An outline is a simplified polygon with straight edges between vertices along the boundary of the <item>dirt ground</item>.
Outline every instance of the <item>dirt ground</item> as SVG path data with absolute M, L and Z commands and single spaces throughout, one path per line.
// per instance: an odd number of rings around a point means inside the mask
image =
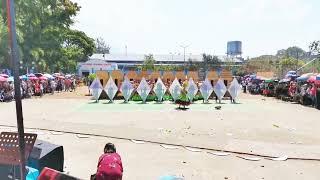
M 136 180 L 147 179 L 156 179 L 161 176 L 171 174 L 185 177 L 186 180 L 213 179 L 319 179 L 320 155 L 320 134 L 318 130 L 320 126 L 320 111 L 312 108 L 260 96 L 254 96 L 242 94 L 239 100 L 239 104 L 231 104 L 228 100 L 223 101 L 221 110 L 214 110 L 217 105 L 213 100 L 208 104 L 196 103 L 191 105 L 187 111 L 177 111 L 175 105 L 169 102 L 159 104 L 151 102 L 146 104 L 131 102 L 125 105 L 121 100 L 111 104 L 104 100 L 95 104 L 86 94 L 87 88 L 78 88 L 76 92 L 68 92 L 36 98 L 23 100 L 23 107 L 26 130 L 38 133 L 38 138 L 56 144 L 63 145 L 65 154 L 65 172 L 83 179 L 88 179 L 91 173 L 95 171 L 98 158 L 106 142 L 114 142 L 124 164 L 124 179 Z M 16 126 L 15 109 L 14 101 L 10 103 L 0 103 L 0 131 L 11 131 L 16 130 L 8 126 Z M 279 157 L 287 156 L 289 159 L 285 161 L 274 161 L 263 158 L 266 156 Z M 217 151 L 227 151 L 232 153 L 225 156 L 220 156 L 209 153 Z M 243 159 L 249 157 L 255 157 L 257 161 L 251 161 Z M 52 130 L 65 132 L 52 134 Z M 91 134 L 79 136 L 74 133 Z M 159 144 L 170 144 L 175 146 L 163 146 Z M 240 154 L 240 152 L 254 155 L 252 156 Z M 141 140 L 138 142 L 129 139 Z

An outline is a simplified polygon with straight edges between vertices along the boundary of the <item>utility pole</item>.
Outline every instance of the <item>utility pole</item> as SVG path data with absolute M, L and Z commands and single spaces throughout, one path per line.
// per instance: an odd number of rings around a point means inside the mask
M 23 115 L 22 111 L 21 92 L 20 87 L 19 70 L 20 64 L 19 66 L 18 53 L 18 48 L 16 34 L 15 13 L 14 4 L 14 0 L 7 0 L 7 9 L 8 25 L 9 39 L 11 56 L 11 60 L 13 64 L 14 76 L 14 83 L 16 111 L 17 120 L 18 134 L 19 147 L 20 155 L 20 170 L 21 180 L 25 180 L 26 179 L 25 158 L 25 147 L 24 130 Z
M 191 45 L 181 45 L 180 48 L 181 46 L 184 50 L 184 71 L 186 66 L 185 61 L 185 52 L 186 48 L 190 46 Z

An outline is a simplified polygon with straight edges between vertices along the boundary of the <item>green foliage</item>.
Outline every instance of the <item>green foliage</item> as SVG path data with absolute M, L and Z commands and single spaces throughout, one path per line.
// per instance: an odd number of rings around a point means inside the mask
M 314 54 L 318 54 L 316 55 L 320 54 L 320 41 L 319 40 L 317 41 L 313 41 L 310 45 L 309 47 L 311 52 Z
M 287 57 L 289 58 L 284 58 L 280 60 L 281 73 L 283 75 L 287 72 L 291 70 L 295 70 L 304 65 L 304 61 L 293 58 L 291 57 Z
M 155 70 L 155 64 L 156 62 L 152 54 L 148 54 L 150 55 L 145 55 L 145 58 L 142 66 L 142 70 Z
M 200 65 L 200 67 L 201 67 L 207 70 L 213 69 L 220 66 L 221 64 L 221 63 L 218 57 L 213 55 L 209 55 L 204 53 L 203 56 L 203 61 Z
M 97 77 L 98 76 L 94 73 L 90 74 L 89 73 L 88 80 L 91 81 L 92 81 L 96 79 Z
M 29 69 L 34 66 L 36 71 L 45 71 L 50 72 L 54 71 L 73 72 L 76 70 L 76 65 L 78 61 L 83 61 L 95 51 L 95 47 L 94 40 L 86 36 L 86 34 L 80 31 L 73 30 L 69 27 L 74 23 L 74 18 L 80 10 L 80 6 L 70 0 L 15 0 L 16 14 L 16 25 L 20 55 L 24 68 L 29 67 Z M 7 19 L 5 9 L 1 8 L 0 31 L 1 32 L 0 53 L 5 52 L 3 57 L 8 58 L 8 52 L 6 49 L 7 43 L 2 41 L 7 39 L 7 32 L 2 33 L 3 31 L 3 25 L 7 24 Z M 8 63 L 4 63 L 4 67 L 8 68 Z M 0 59 L 0 63 L 5 61 Z M 4 42 L 6 45 L 2 46 Z
M 308 57 L 308 53 L 301 48 L 296 46 L 292 46 L 294 47 L 290 47 L 286 49 L 279 50 L 276 55 L 279 58 L 288 58 L 303 59 L 307 59 Z

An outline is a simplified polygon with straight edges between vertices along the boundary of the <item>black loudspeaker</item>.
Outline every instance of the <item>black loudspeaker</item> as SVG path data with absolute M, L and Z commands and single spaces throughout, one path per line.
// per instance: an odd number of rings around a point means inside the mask
M 59 171 L 63 171 L 64 159 L 64 155 L 63 146 L 56 145 L 45 141 L 39 140 L 37 140 L 31 153 L 28 160 L 27 166 L 34 168 L 40 171 L 38 172 L 41 172 L 44 167 L 48 167 L 55 170 Z

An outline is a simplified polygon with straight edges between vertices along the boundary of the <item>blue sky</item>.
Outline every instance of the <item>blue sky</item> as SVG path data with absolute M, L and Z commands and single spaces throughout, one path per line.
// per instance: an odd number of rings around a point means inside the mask
M 241 40 L 243 44 L 244 57 L 248 56 L 252 57 L 264 54 L 275 54 L 277 50 L 296 45 L 307 50 L 311 41 L 316 40 L 320 40 L 320 23 L 318 23 L 320 8 L 320 0 L 75 0 L 82 7 L 80 13 L 76 18 L 76 23 L 74 27 L 85 32 L 90 36 L 94 38 L 102 36 L 111 47 L 111 53 L 124 53 L 126 44 L 128 48 L 128 53 L 150 53 L 157 54 L 180 53 L 184 52 L 180 45 L 191 45 L 186 49 L 186 53 L 193 54 L 207 53 L 219 55 L 225 54 L 228 40 Z

